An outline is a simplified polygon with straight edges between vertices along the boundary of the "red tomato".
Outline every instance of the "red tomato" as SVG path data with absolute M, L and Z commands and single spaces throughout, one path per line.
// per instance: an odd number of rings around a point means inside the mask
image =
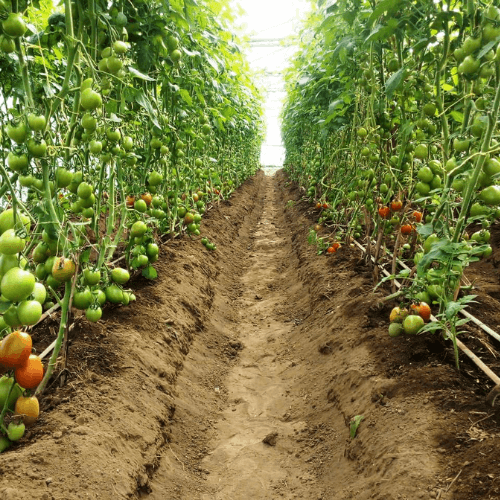
M 426 322 L 430 321 L 431 315 L 431 310 L 430 306 L 426 303 L 425 302 L 421 302 L 418 304 L 412 304 L 411 306 L 411 310 L 415 312 L 417 314 Z
M 403 235 L 407 235 L 411 234 L 414 229 L 412 225 L 408 224 L 401 226 L 401 232 Z
M 378 209 L 378 214 L 379 212 L 380 217 L 384 218 L 388 218 L 390 214 L 390 208 L 388 207 L 382 207 Z

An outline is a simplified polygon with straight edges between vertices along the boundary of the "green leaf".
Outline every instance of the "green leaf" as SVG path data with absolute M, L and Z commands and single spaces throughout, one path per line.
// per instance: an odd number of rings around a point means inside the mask
M 464 117 L 463 113 L 462 113 L 458 111 L 454 110 L 450 112 L 450 114 L 455 121 L 461 124 L 463 123 Z
M 406 68 L 402 67 L 392 75 L 386 82 L 386 92 L 387 98 L 391 98 L 394 93 L 401 85 L 404 80 L 406 72 Z
M 351 439 L 355 438 L 357 431 L 358 428 L 361 422 L 364 418 L 364 416 L 362 415 L 357 415 L 351 419 L 350 424 L 350 435 Z
M 192 105 L 192 99 L 189 93 L 186 89 L 179 89 L 179 93 L 184 101 L 184 102 L 190 106 Z
M 152 265 L 148 265 L 147 267 L 143 269 L 142 274 L 142 276 L 146 278 L 147 279 L 153 280 L 157 278 L 158 275 L 156 270 Z
M 136 90 L 134 98 L 137 103 L 146 110 L 154 124 L 159 128 L 161 128 L 158 122 L 154 108 L 142 89 L 138 89 L 140 90 Z
M 129 66 L 128 69 L 129 71 L 134 77 L 139 78 L 146 81 L 154 81 L 154 79 L 145 74 L 141 72 L 135 68 L 131 66 Z
M 369 18 L 367 23 L 370 27 L 376 19 L 380 17 L 383 13 L 392 11 L 398 8 L 402 2 L 399 0 L 382 0 L 377 4 Z
M 91 250 L 92 249 L 88 248 L 81 253 L 80 258 L 80 263 L 88 263 L 90 259 Z
M 0 302 L 0 313 L 2 313 L 9 309 L 12 304 L 11 302 L 2 302 L 4 301 Z

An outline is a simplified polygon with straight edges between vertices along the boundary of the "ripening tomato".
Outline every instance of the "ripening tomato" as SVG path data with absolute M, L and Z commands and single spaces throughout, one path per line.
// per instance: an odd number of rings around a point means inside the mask
M 402 308 L 398 307 L 394 307 L 391 312 L 390 315 L 390 322 L 393 323 L 393 322 L 398 323 L 402 323 L 407 316 L 408 316 L 408 312 L 407 309 Z
M 38 417 L 40 411 L 38 399 L 34 396 L 28 397 L 23 396 L 19 396 L 15 403 L 15 413 L 23 418 L 23 421 L 26 426 L 30 426 L 34 424 Z
M 414 211 L 413 214 L 413 216 L 415 220 L 417 223 L 421 222 L 423 215 L 422 213 L 418 211 Z
M 421 302 L 418 304 L 412 304 L 411 306 L 411 310 L 415 313 L 419 315 L 425 322 L 429 321 L 431 317 L 431 309 L 429 305 L 425 302 Z
M 32 348 L 32 341 L 31 336 L 27 333 L 19 331 L 15 331 L 5 337 L 0 344 L 0 364 L 8 368 L 14 368 L 23 365 L 29 358 Z
M 402 209 L 403 205 L 402 201 L 398 200 L 395 200 L 391 202 L 391 209 L 394 211 L 398 211 Z
M 75 273 L 76 269 L 76 264 L 70 259 L 63 257 L 59 257 L 54 260 L 53 266 L 51 272 L 53 277 L 57 280 L 61 282 L 65 282 L 70 280 Z
M 132 208 L 134 207 L 135 197 L 131 195 L 127 195 L 126 198 L 126 205 L 128 208 Z
M 144 202 L 145 200 L 146 205 L 149 207 L 152 201 L 152 195 L 149 193 L 145 193 L 141 195 L 141 198 Z
M 335 253 L 336 251 L 336 249 L 332 246 L 331 246 L 327 248 L 327 253 Z
M 404 235 L 408 235 L 412 233 L 414 229 L 412 225 L 411 224 L 407 224 L 402 226 L 401 227 L 401 233 Z
M 39 385 L 43 378 L 44 372 L 42 362 L 39 356 L 31 354 L 25 363 L 15 369 L 14 373 L 16 381 L 20 386 L 26 389 L 33 389 Z

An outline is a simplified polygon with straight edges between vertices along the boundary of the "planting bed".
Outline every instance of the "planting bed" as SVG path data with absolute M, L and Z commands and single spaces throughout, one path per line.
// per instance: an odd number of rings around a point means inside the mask
M 156 282 L 136 278 L 137 302 L 132 306 L 106 308 L 102 321 L 93 325 L 83 317 L 75 317 L 67 357 L 69 370 L 60 370 L 41 401 L 41 417 L 20 442 L 0 456 L 0 500 L 47 499 L 69 500 L 138 498 L 187 500 L 321 499 L 499 499 L 500 411 L 487 406 L 484 399 L 492 384 L 462 355 L 461 374 L 455 370 L 452 346 L 436 334 L 388 337 L 388 316 L 393 304 L 377 305 L 387 291 L 375 288 L 360 251 L 345 244 L 336 254 L 317 256 L 315 247 L 307 244 L 308 232 L 318 216 L 282 172 L 268 178 L 261 171 L 233 194 L 230 200 L 212 208 L 204 218 L 203 234 L 216 243 L 217 251 L 208 253 L 197 238 L 168 241 L 161 249 Z M 471 267 L 466 276 L 478 285 L 479 301 L 470 311 L 496 329 L 500 321 L 493 282 L 497 284 L 498 232 L 493 232 L 494 256 Z M 462 339 L 498 373 L 498 346 L 472 329 Z M 36 350 L 40 353 L 54 338 L 57 323 L 49 319 L 32 332 Z M 363 416 L 355 437 L 350 438 L 350 420 L 357 415 Z

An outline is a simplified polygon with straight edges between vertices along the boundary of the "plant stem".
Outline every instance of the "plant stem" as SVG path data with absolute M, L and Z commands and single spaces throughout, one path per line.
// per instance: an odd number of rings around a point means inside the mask
M 54 370 L 64 337 L 67 324 L 72 287 L 71 281 L 67 281 L 65 284 L 65 292 L 61 306 L 61 317 L 58 334 L 52 355 L 51 356 L 45 373 L 42 381 L 37 388 L 35 392 L 35 396 L 40 395 L 44 390 Z

